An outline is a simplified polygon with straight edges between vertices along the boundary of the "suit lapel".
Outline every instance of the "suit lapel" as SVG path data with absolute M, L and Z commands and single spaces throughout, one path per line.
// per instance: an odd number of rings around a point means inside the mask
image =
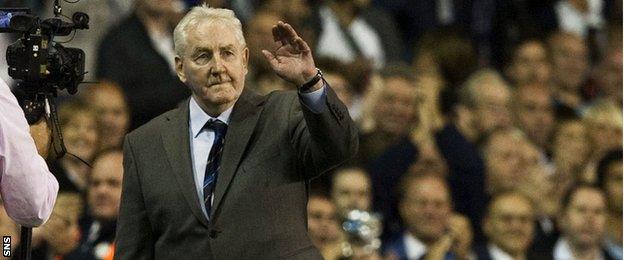
M 223 198 L 226 193 L 240 163 L 243 154 L 251 137 L 262 109 L 260 105 L 264 102 L 262 97 L 249 90 L 244 90 L 241 96 L 234 106 L 231 116 L 225 140 L 225 144 L 221 160 L 221 164 L 215 190 L 215 195 L 210 216 L 211 221 L 215 217 L 215 213 L 218 209 Z
M 167 126 L 163 128 L 162 134 L 162 138 L 169 162 L 174 170 L 174 175 L 179 185 L 180 190 L 196 218 L 204 225 L 208 228 L 208 222 L 202 211 L 197 193 L 193 175 L 190 147 L 189 132 L 189 100 L 187 99 L 171 116 L 167 117 Z

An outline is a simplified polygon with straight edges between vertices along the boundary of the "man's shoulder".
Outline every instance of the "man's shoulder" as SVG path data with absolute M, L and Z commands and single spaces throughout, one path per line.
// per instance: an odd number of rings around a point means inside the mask
M 139 142 L 143 140 L 152 141 L 157 137 L 159 137 L 163 129 L 167 128 L 167 122 L 173 118 L 179 115 L 181 107 L 179 107 L 168 111 L 154 118 L 143 125 L 139 127 L 127 134 L 126 138 L 127 138 L 133 141 L 139 141 Z

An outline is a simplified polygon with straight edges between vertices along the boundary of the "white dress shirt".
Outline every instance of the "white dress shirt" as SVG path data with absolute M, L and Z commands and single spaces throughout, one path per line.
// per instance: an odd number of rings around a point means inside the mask
M 340 25 L 336 16 L 329 7 L 325 6 L 320 9 L 322 29 L 315 52 L 320 56 L 332 57 L 346 63 L 354 61 L 357 53 L 350 45 L 348 39 L 340 28 Z M 348 30 L 356 44 L 364 56 L 372 60 L 375 68 L 380 69 L 385 65 L 385 56 L 381 39 L 375 30 L 362 18 L 356 17 L 346 30 Z
M 208 158 L 216 135 L 212 129 L 203 129 L 204 125 L 210 120 L 217 119 L 229 125 L 229 120 L 233 109 L 233 105 L 216 118 L 210 116 L 203 111 L 193 96 L 189 103 L 189 135 L 193 173 L 196 188 L 202 211 L 207 218 L 208 217 L 203 200 L 204 196 L 203 191 L 203 185 Z M 325 86 L 320 89 L 309 93 L 299 93 L 303 103 L 315 113 L 321 112 L 324 108 L 324 103 L 326 99 Z M 214 200 L 214 195 L 211 199 Z
M 506 252 L 502 250 L 502 249 L 495 245 L 490 243 L 489 245 L 488 243 L 488 251 L 492 259 L 499 260 L 514 260 L 514 258 Z
M 408 232 L 407 231 L 404 235 L 403 241 L 405 246 L 406 254 L 408 259 L 418 259 L 425 255 L 427 252 L 427 246 L 423 243 L 417 238 L 412 235 Z
M 574 260 L 576 259 L 571 249 L 568 241 L 564 238 L 560 238 L 556 243 L 555 248 L 554 246 L 553 256 L 555 260 Z M 600 253 L 599 258 L 595 259 L 596 260 L 603 260 L 605 259 L 602 253 L 602 251 L 600 251 Z
M 587 36 L 588 29 L 592 28 L 599 29 L 603 28 L 605 22 L 602 16 L 603 4 L 603 0 L 588 0 L 588 6 L 589 10 L 585 13 L 578 10 L 567 1 L 560 1 L 556 4 L 555 9 L 561 30 L 574 33 L 584 38 Z

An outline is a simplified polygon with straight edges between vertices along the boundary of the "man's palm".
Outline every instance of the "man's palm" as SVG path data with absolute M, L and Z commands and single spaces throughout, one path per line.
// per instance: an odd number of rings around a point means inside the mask
M 281 42 L 281 46 L 277 48 L 273 53 L 266 50 L 261 50 L 269 62 L 274 71 L 282 78 L 299 86 L 305 82 L 316 73 L 315 67 L 310 48 L 301 37 L 299 37 L 290 25 L 280 21 L 273 28 L 273 35 L 276 42 Z

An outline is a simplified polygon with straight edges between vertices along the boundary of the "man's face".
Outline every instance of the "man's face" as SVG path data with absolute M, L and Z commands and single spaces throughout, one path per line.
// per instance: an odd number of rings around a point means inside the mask
M 357 209 L 360 210 L 370 210 L 372 198 L 371 184 L 369 179 L 365 172 L 358 170 L 349 169 L 338 173 L 338 176 L 334 177 L 333 184 L 332 197 L 340 214 L 344 216 L 351 210 Z
M 603 114 L 595 118 L 586 121 L 586 126 L 588 127 L 590 140 L 591 140 L 593 152 L 600 157 L 610 150 L 615 149 L 622 147 L 622 128 L 621 124 L 618 125 L 611 117 Z M 622 117 L 621 113 L 619 116 Z
M 317 197 L 311 197 L 308 203 L 308 229 L 311 240 L 319 249 L 326 245 L 338 241 L 340 234 L 340 227 L 335 206 L 332 202 L 326 199 Z
M 487 175 L 487 186 L 489 191 L 495 193 L 512 190 L 524 179 L 525 175 L 522 167 L 523 163 L 522 144 L 522 140 L 509 133 L 497 133 L 490 137 L 485 148 L 485 155 Z
M 589 155 L 589 146 L 587 128 L 579 121 L 565 122 L 559 127 L 554 140 L 554 158 L 559 167 L 572 168 L 580 166 L 584 164 L 584 162 Z
M 507 127 L 511 125 L 511 117 L 510 108 L 511 94 L 507 87 L 491 82 L 476 87 L 475 90 L 478 94 L 477 101 L 473 109 L 473 113 L 475 116 L 475 126 L 480 134 L 485 134 L 497 129 Z
M 384 88 L 377 103 L 375 117 L 382 131 L 395 135 L 399 135 L 407 133 L 410 126 L 416 121 L 416 108 L 415 104 L 417 95 L 417 91 L 414 85 L 414 83 L 400 77 L 392 77 L 385 79 Z
M 98 118 L 100 122 L 100 126 L 101 142 L 102 148 L 119 147 L 121 144 L 128 128 L 129 122 L 129 115 L 128 108 L 122 93 L 108 88 L 102 88 L 93 94 L 90 101 L 98 113 Z
M 521 85 L 535 83 L 546 83 L 550 80 L 551 74 L 551 67 L 548 58 L 547 52 L 544 46 L 538 42 L 533 41 L 522 44 L 515 53 L 515 56 L 507 74 L 513 80 L 516 85 Z
M 561 221 L 561 226 L 563 235 L 568 238 L 571 244 L 576 247 L 591 248 L 599 247 L 605 234 L 606 222 L 606 202 L 604 196 L 598 190 L 587 188 L 582 188 L 574 193 L 571 199 L 570 205 L 564 209 Z
M 554 78 L 560 86 L 569 91 L 576 91 L 587 77 L 589 71 L 588 50 L 584 42 L 580 37 L 567 36 L 557 42 L 557 46 L 552 46 L 552 57 Z
M 122 180 L 123 176 L 123 167 L 122 163 L 123 159 L 121 153 L 113 153 L 104 155 L 96 160 L 91 173 L 91 177 L 88 190 L 88 201 L 91 213 L 96 219 L 105 220 L 113 220 L 117 218 L 120 204 Z
M 520 253 L 524 254 L 532 242 L 534 227 L 534 214 L 533 209 L 529 201 L 522 197 L 514 195 L 510 195 L 496 200 L 491 207 L 490 211 L 484 222 L 484 231 L 490 241 L 506 252 L 515 255 Z
M 250 50 L 237 40 L 231 28 L 225 25 L 218 24 L 210 25 L 204 22 L 195 27 L 187 29 L 187 45 L 182 57 L 176 57 L 176 67 L 179 79 L 190 87 L 193 96 L 200 105 L 209 108 L 221 108 L 226 109 L 233 105 L 241 94 L 244 87 L 245 76 L 248 72 L 247 65 Z
M 544 88 L 548 87 L 544 85 L 536 85 L 534 86 L 523 86 L 517 89 L 515 97 L 516 123 L 529 137 L 536 144 L 543 148 L 547 146 L 555 123 L 553 107 L 551 101 L 550 91 Z
M 608 165 L 606 174 L 605 187 L 605 191 L 608 197 L 608 201 L 611 211 L 622 214 L 622 202 L 623 204 L 622 196 L 622 180 L 623 176 L 622 161 L 615 161 Z
M 418 180 L 412 180 L 407 189 L 403 199 L 400 203 L 399 210 L 401 217 L 406 224 L 409 231 L 419 239 L 425 242 L 430 242 L 437 241 L 447 230 L 452 211 L 449 192 L 446 187 L 439 179 L 433 178 L 423 178 Z

